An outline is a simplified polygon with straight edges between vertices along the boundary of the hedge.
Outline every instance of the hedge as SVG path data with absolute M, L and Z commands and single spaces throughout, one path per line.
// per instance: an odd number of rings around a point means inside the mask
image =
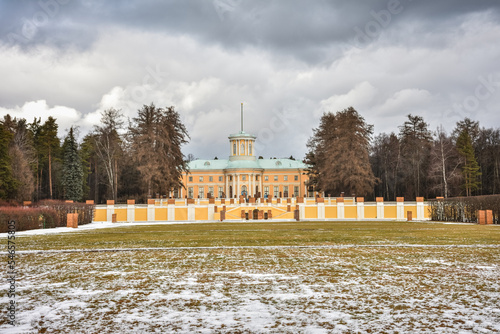
M 92 222 L 93 217 L 94 205 L 79 203 L 68 203 L 63 201 L 45 200 L 26 207 L 0 206 L 0 233 L 7 232 L 7 222 L 12 219 L 16 221 L 16 230 L 19 231 L 34 229 L 44 228 L 67 227 L 67 213 L 78 213 L 78 225 L 84 225 Z
M 462 197 L 458 197 L 442 199 L 429 200 L 431 211 L 431 219 L 438 221 L 469 222 L 477 222 L 477 214 L 478 210 L 492 210 L 493 216 L 493 221 L 495 224 L 499 224 L 500 208 L 500 195 L 488 195 L 486 196 Z

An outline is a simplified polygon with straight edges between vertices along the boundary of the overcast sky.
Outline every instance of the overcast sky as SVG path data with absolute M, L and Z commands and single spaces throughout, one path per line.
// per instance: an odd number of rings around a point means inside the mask
M 59 136 L 63 137 L 71 125 L 80 126 L 80 139 L 99 122 L 101 111 L 111 107 L 121 109 L 125 117 L 134 117 L 141 106 L 153 102 L 158 106 L 175 106 L 190 134 L 191 142 L 182 150 L 199 158 L 225 158 L 229 155 L 228 134 L 239 131 L 240 103 L 245 103 L 245 131 L 257 135 L 257 155 L 304 158 L 306 143 L 323 112 L 334 112 L 353 106 L 374 128 L 375 133 L 398 131 L 409 113 L 422 116 L 433 131 L 441 124 L 450 132 L 457 121 L 467 117 L 478 120 L 483 127 L 500 127 L 500 1 L 441 0 L 303 1 L 288 0 L 120 1 L 66 0 L 16 1 L 0 0 L 0 117 L 8 113 L 32 121 L 35 116 L 55 116 L 60 126 Z

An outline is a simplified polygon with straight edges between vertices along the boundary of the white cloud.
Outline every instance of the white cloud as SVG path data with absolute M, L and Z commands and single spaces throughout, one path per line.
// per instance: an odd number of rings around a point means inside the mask
M 82 117 L 82 113 L 74 109 L 63 106 L 57 106 L 50 107 L 45 100 L 34 101 L 26 102 L 24 105 L 15 107 L 10 109 L 0 107 L 0 115 L 4 116 L 8 114 L 13 117 L 26 119 L 30 123 L 36 118 L 40 118 L 42 123 L 44 122 L 51 116 L 56 119 L 59 126 L 58 131 L 58 136 L 61 138 L 66 135 L 66 131 L 72 126 L 79 125 Z

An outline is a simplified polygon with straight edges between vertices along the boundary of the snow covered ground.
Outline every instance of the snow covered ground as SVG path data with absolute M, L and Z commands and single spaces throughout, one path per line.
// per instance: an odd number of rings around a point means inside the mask
M 500 332 L 500 248 L 496 246 L 437 247 L 417 246 L 404 247 L 396 245 L 382 247 L 349 245 L 340 247 L 266 247 L 172 248 L 161 250 L 59 253 L 20 253 L 17 258 L 18 276 L 17 285 L 18 325 L 14 327 L 0 321 L 0 333 L 139 333 L 146 332 L 169 333 L 338 333 L 357 332 L 416 333 L 489 333 Z M 7 297 L 3 293 L 0 304 L 7 305 Z M 0 288 L 6 290 L 8 285 L 4 284 Z

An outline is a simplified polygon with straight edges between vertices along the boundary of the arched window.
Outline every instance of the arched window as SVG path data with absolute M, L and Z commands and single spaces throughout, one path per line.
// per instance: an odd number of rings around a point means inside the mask
M 244 144 L 242 143 L 241 145 L 240 154 L 244 154 L 245 150 L 244 148 Z
M 249 146 L 249 155 L 252 155 L 252 144 L 250 141 Z
M 233 143 L 233 155 L 236 155 L 237 154 L 236 150 L 237 146 L 236 148 L 236 143 Z

